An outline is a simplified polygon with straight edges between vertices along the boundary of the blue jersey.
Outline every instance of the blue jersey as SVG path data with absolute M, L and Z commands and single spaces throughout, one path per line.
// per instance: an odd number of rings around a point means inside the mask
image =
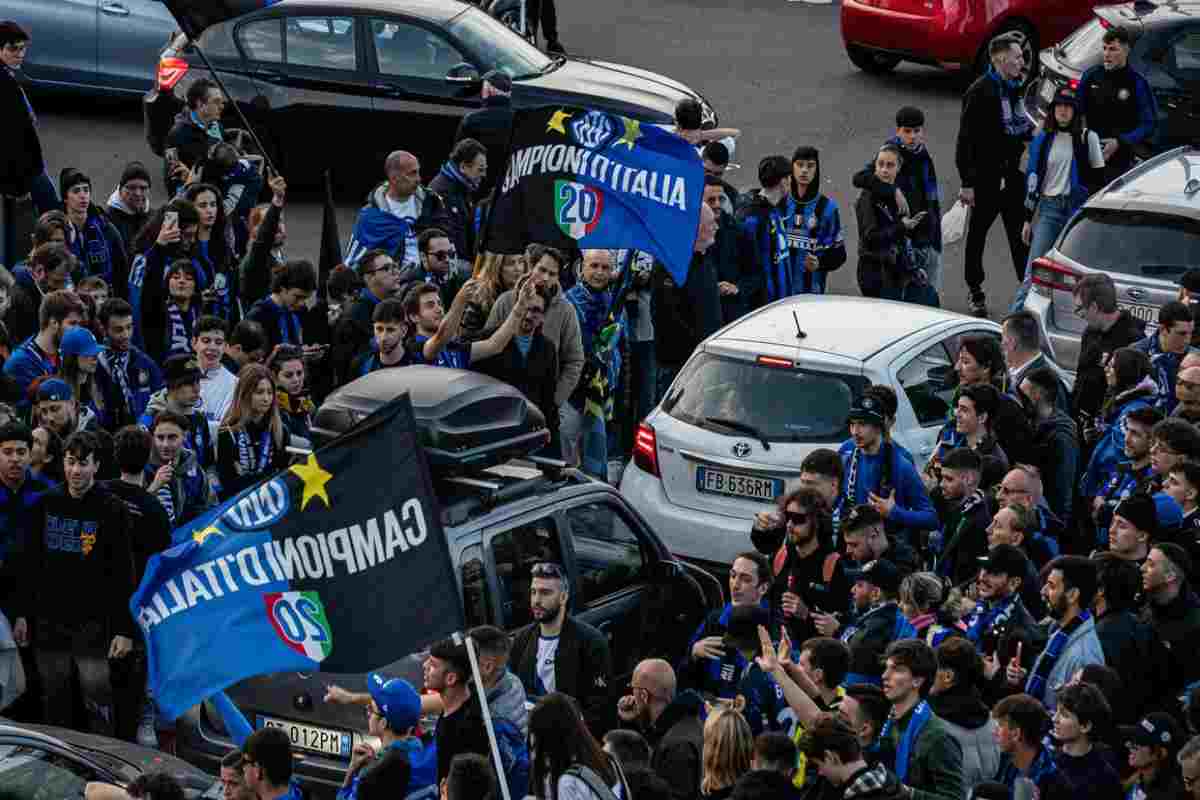
M 839 209 L 834 201 L 820 194 L 808 201 L 800 201 L 789 194 L 781 213 L 784 223 L 787 242 L 787 263 L 790 274 L 791 294 L 825 293 L 826 272 L 840 266 L 845 262 L 844 233 L 841 225 Z M 808 271 L 805 258 L 810 254 L 816 256 L 820 265 L 816 271 Z
M 431 800 L 438 797 L 439 791 L 437 780 L 437 753 L 435 743 L 424 747 L 419 739 L 411 738 L 397 741 L 378 753 L 381 759 L 391 750 L 399 750 L 407 755 L 411 768 L 409 784 L 403 797 L 396 795 L 396 800 Z M 339 789 L 336 796 L 338 800 L 357 800 L 357 791 L 360 778 L 369 767 L 366 767 L 353 776 L 350 784 Z

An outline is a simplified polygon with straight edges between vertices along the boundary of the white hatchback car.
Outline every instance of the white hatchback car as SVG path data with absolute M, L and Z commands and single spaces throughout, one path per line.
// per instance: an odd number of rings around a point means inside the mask
M 837 449 L 849 435 L 846 419 L 851 403 L 871 383 L 893 386 L 900 401 L 893 438 L 911 451 L 921 469 L 949 412 L 954 383 L 953 366 L 961 337 L 976 334 L 1001 336 L 997 323 L 922 306 L 856 297 L 799 295 L 775 302 L 721 329 L 698 346 L 661 402 L 638 427 L 632 463 L 623 471 L 621 493 L 643 515 L 674 554 L 715 570 L 729 564 L 737 553 L 749 549 L 751 519 L 797 481 L 804 456 L 818 448 Z

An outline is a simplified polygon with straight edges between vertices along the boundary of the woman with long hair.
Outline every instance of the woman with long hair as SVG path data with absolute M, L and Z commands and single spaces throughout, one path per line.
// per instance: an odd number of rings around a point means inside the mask
M 234 324 L 241 318 L 238 303 L 236 265 L 236 248 L 233 226 L 227 222 L 221 189 L 209 183 L 194 183 L 185 190 L 184 197 L 194 204 L 199 214 L 195 258 L 198 268 L 197 290 L 202 298 L 203 313 L 213 314 Z
M 1089 499 L 1097 495 L 1123 455 L 1125 442 L 1125 419 L 1132 410 L 1151 407 L 1155 404 L 1159 388 L 1152 378 L 1152 364 L 1148 354 L 1133 347 L 1123 347 L 1112 353 L 1105 367 L 1107 390 L 1099 415 L 1084 426 L 1083 437 L 1085 442 L 1094 446 L 1080 489 L 1082 497 Z
M 703 775 L 701 783 L 701 797 L 723 800 L 731 796 L 734 787 L 740 777 L 750 770 L 754 749 L 754 738 L 749 725 L 738 711 L 728 708 L 722 708 L 709 716 L 704 725 L 702 757 Z
M 955 587 L 947 586 L 940 577 L 931 572 L 917 572 L 907 576 L 902 580 L 899 590 L 899 604 L 902 612 L 916 630 L 917 637 L 925 641 L 931 648 L 935 648 L 948 638 L 955 636 L 965 636 L 965 625 L 961 622 L 963 599 L 962 593 Z
M 218 431 L 217 444 L 217 473 L 221 486 L 220 497 L 224 501 L 287 466 L 286 433 L 280 414 L 276 395 L 277 387 L 269 369 L 261 364 L 247 364 L 240 372 L 232 403 Z
M 543 697 L 528 715 L 528 738 L 530 750 L 530 791 L 537 800 L 552 800 L 586 798 L 593 800 L 607 800 L 594 786 L 620 792 L 623 798 L 630 798 L 619 763 L 605 752 L 589 730 L 575 701 L 565 693 L 553 692 Z
M 470 339 L 482 333 L 487 319 L 496 300 L 500 295 L 516 286 L 517 282 L 526 272 L 524 254 L 501 254 L 488 252 L 481 255 L 480 266 L 476 273 L 477 288 L 474 298 L 469 304 L 464 314 L 462 326 L 463 335 Z
M 287 231 L 283 215 L 286 199 L 287 185 L 283 176 L 275 176 L 268 182 L 272 192 L 272 200 L 268 203 L 255 206 L 248 215 L 249 247 L 238 268 L 241 297 L 244 307 L 248 309 L 255 303 L 269 294 L 274 271 L 285 263 L 284 250 L 287 238 Z
M 315 411 L 315 406 L 306 389 L 306 373 L 303 348 L 295 345 L 284 344 L 276 347 L 266 362 L 274 377 L 277 388 L 276 395 L 281 416 L 285 429 L 290 435 L 309 440 L 312 415 Z
M 77 403 L 81 430 L 85 424 L 87 415 L 95 416 L 102 426 L 106 421 L 103 394 L 97 389 L 96 376 L 100 347 L 91 331 L 78 325 L 64 334 L 60 346 L 61 363 L 60 376 L 71 388 Z

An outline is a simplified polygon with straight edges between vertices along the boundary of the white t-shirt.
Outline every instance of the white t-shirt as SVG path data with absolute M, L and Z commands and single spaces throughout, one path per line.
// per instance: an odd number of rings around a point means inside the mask
M 1047 159 L 1046 172 L 1042 186 L 1042 197 L 1055 197 L 1069 193 L 1070 167 L 1074 157 L 1072 138 L 1069 133 L 1058 132 L 1055 136 Z M 1102 150 L 1098 136 L 1095 132 L 1089 130 L 1085 136 L 1090 164 L 1094 168 L 1104 167 Z
M 385 193 L 384 197 L 387 204 L 389 212 L 395 216 L 408 220 L 410 225 L 415 222 L 419 214 L 416 194 L 411 195 L 406 201 L 396 201 Z M 419 263 L 417 240 L 415 233 L 410 233 L 406 240 L 403 262 L 405 265 Z
M 214 441 L 220 424 L 232 403 L 237 383 L 237 379 L 230 370 L 219 364 L 212 372 L 203 374 L 200 383 L 200 393 L 206 416 Z
M 551 638 L 539 636 L 536 671 L 538 678 L 547 695 L 555 691 L 555 659 L 560 639 L 556 636 Z

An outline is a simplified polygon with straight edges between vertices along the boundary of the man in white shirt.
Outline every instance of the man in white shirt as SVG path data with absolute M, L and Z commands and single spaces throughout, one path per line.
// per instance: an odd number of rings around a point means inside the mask
M 201 404 L 214 439 L 220 424 L 233 402 L 237 381 L 236 376 L 222 364 L 228 327 L 223 319 L 207 314 L 198 321 L 191 347 L 197 356 L 201 372 L 200 385 Z

